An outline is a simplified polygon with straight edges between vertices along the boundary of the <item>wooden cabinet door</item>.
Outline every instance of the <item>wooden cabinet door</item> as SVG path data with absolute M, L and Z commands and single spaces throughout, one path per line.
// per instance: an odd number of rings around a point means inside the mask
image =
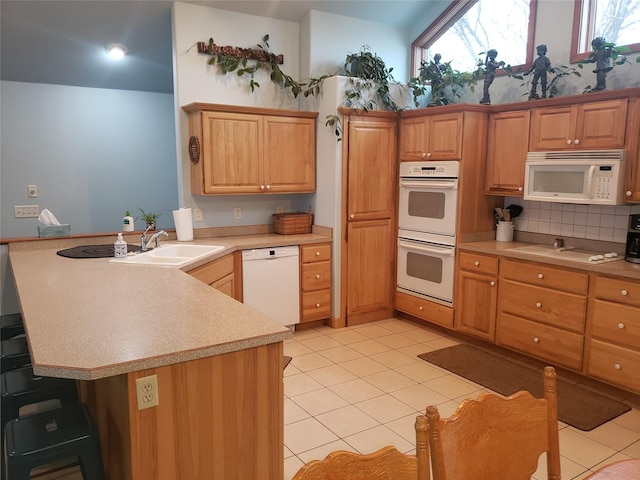
M 497 282 L 496 278 L 459 270 L 458 277 L 458 292 L 456 296 L 455 323 L 456 329 L 493 342 L 495 337 L 495 328 L 497 305 Z
M 453 113 L 455 114 L 435 115 L 431 117 L 429 128 L 429 140 L 427 152 L 427 160 L 458 160 L 461 158 L 462 146 L 462 139 L 463 117 L 463 113 Z
M 399 156 L 401 161 L 416 161 L 425 160 L 429 136 L 429 117 L 416 117 L 412 118 L 402 118 L 400 122 L 399 147 Z
M 355 221 L 382 218 L 393 218 L 395 210 L 395 197 L 397 178 L 396 145 L 396 125 L 395 121 L 384 119 L 363 119 L 349 122 L 347 190 L 348 221 Z
M 613 101 L 587 103 L 579 107 L 579 113 L 577 119 L 575 148 L 590 149 L 598 149 L 623 148 L 625 143 L 625 131 L 627 112 L 627 100 L 611 100 Z
M 262 136 L 262 125 L 260 116 L 244 114 L 217 112 L 202 112 L 202 119 L 202 150 L 204 193 L 226 194 L 235 193 L 259 193 L 263 167 Z
M 575 106 L 555 108 L 544 108 L 534 109 L 532 113 L 530 142 L 531 150 L 538 151 L 573 149 L 574 145 L 577 117 L 577 110 Z
M 525 165 L 528 148 L 528 141 L 530 122 L 530 111 L 514 111 L 493 114 L 489 116 L 489 124 L 486 179 L 486 194 L 496 195 L 523 196 Z
M 393 249 L 395 232 L 391 218 L 377 220 L 349 222 L 347 237 L 347 321 L 349 325 L 387 318 L 393 314 L 392 298 L 395 282 L 395 258 Z
M 264 118 L 264 174 L 263 181 L 264 191 L 271 192 L 315 192 L 315 150 L 316 146 L 315 125 L 315 119 L 268 116 Z

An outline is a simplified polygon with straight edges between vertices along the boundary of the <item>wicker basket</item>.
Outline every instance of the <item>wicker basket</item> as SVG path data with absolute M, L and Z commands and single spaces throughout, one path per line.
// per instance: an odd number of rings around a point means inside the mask
M 286 235 L 293 234 L 299 234 L 310 233 L 313 219 L 313 215 L 310 211 L 309 213 L 281 213 L 273 215 L 274 221 L 274 229 L 275 233 Z

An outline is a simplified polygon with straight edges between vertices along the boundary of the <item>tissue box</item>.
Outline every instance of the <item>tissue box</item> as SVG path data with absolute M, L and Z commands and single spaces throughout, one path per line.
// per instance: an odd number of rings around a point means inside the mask
M 66 236 L 70 234 L 70 224 L 62 224 L 60 225 L 54 225 L 48 226 L 38 225 L 38 231 L 39 237 L 43 238 L 48 237 L 53 237 Z

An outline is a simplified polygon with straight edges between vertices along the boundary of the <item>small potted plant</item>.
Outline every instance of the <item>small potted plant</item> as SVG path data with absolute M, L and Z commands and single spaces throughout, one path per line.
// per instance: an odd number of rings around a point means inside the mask
M 141 214 L 140 218 L 145 221 L 146 227 L 150 228 L 150 230 L 155 230 L 156 228 L 156 221 L 161 214 L 157 213 L 149 212 L 145 212 L 143 209 L 139 208 L 139 210 Z

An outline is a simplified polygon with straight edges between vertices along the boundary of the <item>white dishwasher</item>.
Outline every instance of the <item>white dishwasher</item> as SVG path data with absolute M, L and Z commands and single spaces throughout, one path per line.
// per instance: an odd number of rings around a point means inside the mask
M 271 317 L 275 320 L 287 326 L 299 323 L 300 319 L 300 306 L 299 251 L 298 246 L 284 246 L 277 247 L 247 250 L 242 250 L 243 303 Z

